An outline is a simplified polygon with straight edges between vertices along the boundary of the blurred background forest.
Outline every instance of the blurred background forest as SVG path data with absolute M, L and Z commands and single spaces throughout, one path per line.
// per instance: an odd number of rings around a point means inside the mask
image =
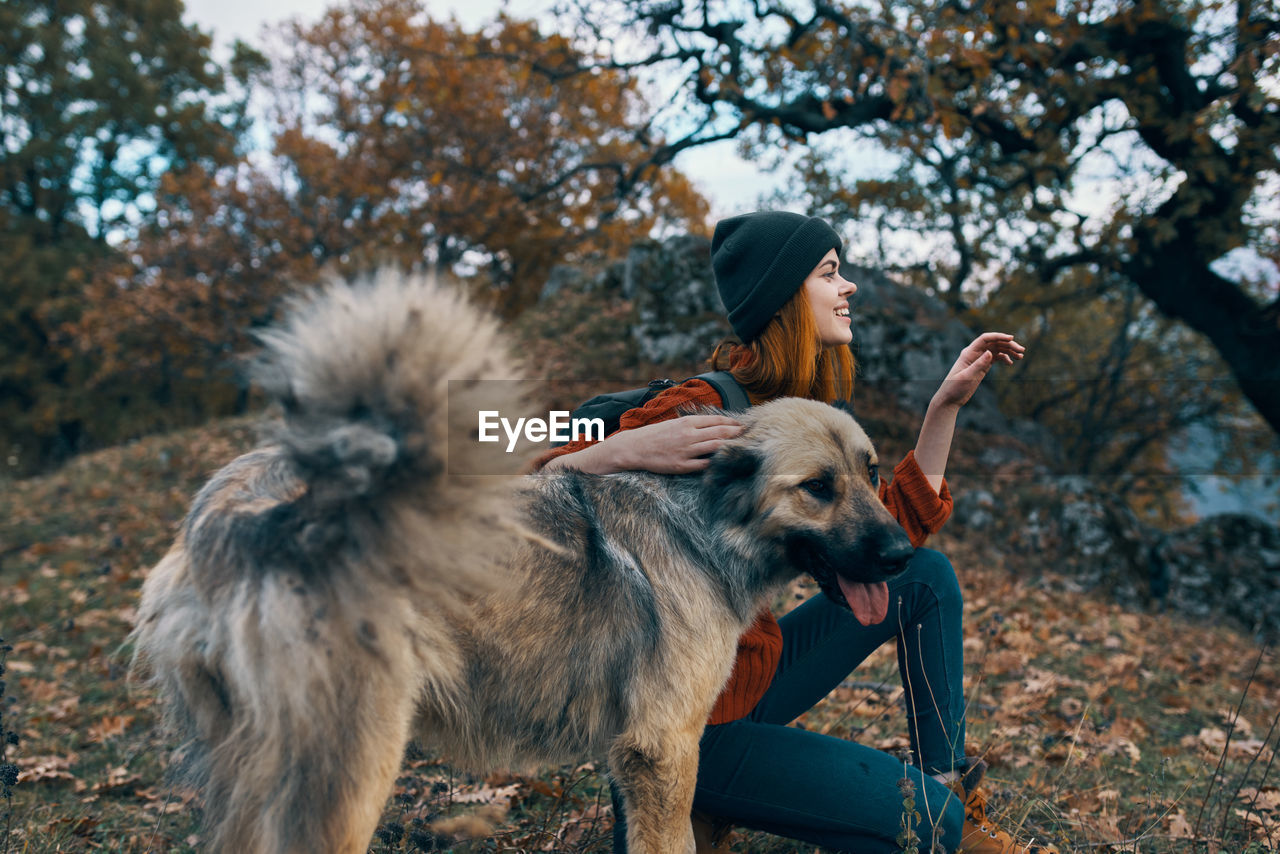
M 534 372 L 589 392 L 691 373 L 723 332 L 706 253 L 714 219 L 763 205 L 826 216 L 845 236 L 859 363 L 858 413 L 887 457 L 910 448 L 927 398 L 975 330 L 1016 331 L 1029 355 L 994 377 L 967 408 L 950 471 L 957 509 L 941 547 L 972 572 L 968 653 L 984 649 L 983 738 L 1016 769 L 1029 757 L 1063 770 L 1055 779 L 1032 771 L 1016 785 L 1065 806 L 1048 824 L 1091 850 L 1163 833 L 1173 851 L 1187 839 L 1278 845 L 1280 792 L 1266 785 L 1280 713 L 1280 673 L 1269 650 L 1280 619 L 1280 7 L 1275 0 L 772 0 L 567 0 L 461 17 L 414 0 L 353 0 L 272 23 L 240 41 L 198 25 L 179 0 L 4 0 L 0 16 L 0 634 L 9 634 L 22 705 L 0 687 L 0 736 L 22 734 L 21 779 L 80 797 L 73 813 L 31 798 L 23 839 L 74 837 L 89 850 L 132 833 L 116 850 L 149 850 L 173 797 L 140 782 L 159 776 L 148 702 L 127 697 L 116 647 L 127 630 L 137 586 L 204 477 L 252 441 L 247 425 L 262 403 L 242 381 L 241 359 L 288 299 L 330 273 L 358 275 L 386 264 L 446 274 L 502 315 Z M 1233 626 L 1172 654 L 1186 628 L 1107 608 L 1116 602 Z M 865 698 L 834 714 L 836 731 L 866 711 Z M 736 164 L 732 187 L 709 178 L 719 160 Z M 1102 588 L 1106 603 L 1045 593 Z M 1063 798 L 1065 771 L 1095 776 Z M 1232 740 L 1250 715 L 1265 738 Z M 521 791 L 563 791 L 569 775 Z M 608 828 L 577 849 L 601 850 Z
M 601 271 L 641 241 L 708 232 L 716 199 L 678 165 L 695 149 L 731 144 L 765 176 L 758 202 L 826 215 L 847 235 L 850 261 L 932 295 L 966 326 L 1015 330 L 1031 348 L 1028 360 L 1001 380 L 1000 410 L 1041 426 L 1052 472 L 1101 477 L 1145 516 L 1168 525 L 1192 513 L 1198 476 L 1225 474 L 1267 496 L 1280 422 L 1280 98 L 1277 8 L 1273 2 L 776 3 L 567 2 L 524 20 L 499 11 L 473 28 L 411 0 L 357 0 L 313 17 L 285 20 L 219 50 L 176 0 L 9 0 L 0 11 L 0 134 L 0 446 L 8 478 L 47 470 L 84 451 L 252 408 L 236 362 L 287 296 L 327 272 L 358 273 L 386 263 L 450 272 L 505 316 L 535 329 L 547 281 L 557 266 Z M 1268 513 L 1266 499 L 1250 498 L 1248 509 Z M 597 360 L 598 376 L 624 372 Z

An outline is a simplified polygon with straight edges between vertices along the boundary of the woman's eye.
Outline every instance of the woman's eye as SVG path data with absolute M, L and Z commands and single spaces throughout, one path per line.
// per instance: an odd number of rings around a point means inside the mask
M 830 500 L 832 494 L 830 484 L 823 480 L 815 479 L 804 482 L 801 486 L 814 497 L 821 500 Z

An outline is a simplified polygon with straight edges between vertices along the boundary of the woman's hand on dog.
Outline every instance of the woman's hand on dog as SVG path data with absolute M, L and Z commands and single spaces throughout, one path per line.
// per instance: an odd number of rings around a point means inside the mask
M 990 369 L 997 361 L 1010 365 L 1024 357 L 1025 347 L 1017 342 L 1012 334 L 992 332 L 982 334 L 963 350 L 934 397 L 933 403 L 939 406 L 959 408 L 970 400 Z
M 574 453 L 554 458 L 543 467 L 543 472 L 560 468 L 572 468 L 597 475 L 629 470 L 641 470 L 662 474 L 683 474 L 701 471 L 709 465 L 709 457 L 727 441 L 739 435 L 743 428 L 735 419 L 719 415 L 689 415 L 615 433 L 604 440 Z

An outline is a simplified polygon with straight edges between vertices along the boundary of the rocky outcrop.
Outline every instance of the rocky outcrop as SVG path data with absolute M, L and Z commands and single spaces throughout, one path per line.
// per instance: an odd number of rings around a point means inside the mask
M 1190 527 L 1156 539 L 1150 550 L 1154 599 L 1172 609 L 1208 618 L 1218 614 L 1226 614 L 1244 627 L 1273 640 L 1280 636 L 1280 528 L 1249 515 L 1223 514 L 1210 517 Z
M 1280 528 L 1254 515 L 1219 514 L 1169 532 L 1142 523 L 1122 500 L 1106 493 L 1099 478 L 1065 477 L 1003 484 L 999 497 L 981 488 L 957 497 L 951 524 L 1021 555 L 1021 560 L 1037 559 L 1074 590 L 1100 590 L 1125 606 L 1166 610 L 1204 619 L 1224 619 L 1268 641 L 1280 640 Z M 1000 511 L 1011 506 L 1017 511 L 1010 513 Z
M 693 362 L 706 358 L 717 343 L 729 333 L 724 307 L 715 286 L 709 261 L 711 241 L 699 236 L 685 235 L 658 242 L 644 242 L 632 247 L 622 265 L 621 282 L 623 296 L 634 303 L 636 315 L 631 334 L 644 360 L 662 364 Z
M 841 274 L 859 286 L 852 302 L 854 347 L 859 367 L 859 381 L 889 392 L 906 409 L 923 414 L 931 398 L 964 347 L 971 343 L 978 333 L 951 317 L 942 303 L 923 291 L 895 283 L 880 271 L 845 264 Z M 961 428 L 985 432 L 1007 432 L 1011 425 L 1000 412 L 992 386 L 984 384 L 961 412 Z
M 616 298 L 627 300 L 632 308 L 627 330 L 635 347 L 637 360 L 660 365 L 684 366 L 700 364 L 730 331 L 713 278 L 709 261 L 711 241 L 698 235 L 680 235 L 661 241 L 642 241 L 632 246 L 624 260 L 613 264 L 593 275 L 572 267 L 562 266 L 554 268 L 540 296 L 544 303 L 566 292 L 596 295 L 603 299 Z

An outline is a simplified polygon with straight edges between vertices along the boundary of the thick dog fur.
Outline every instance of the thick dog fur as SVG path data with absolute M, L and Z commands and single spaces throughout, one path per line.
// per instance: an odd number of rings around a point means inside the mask
M 333 282 L 268 336 L 255 379 L 284 406 L 276 436 L 216 474 L 196 498 L 174 546 L 147 579 L 135 633 L 135 666 L 155 683 L 178 738 L 177 768 L 203 791 L 208 851 L 365 852 L 411 737 L 476 770 L 605 757 L 627 803 L 629 851 L 643 854 L 694 851 L 689 819 L 701 729 L 732 666 L 738 636 L 781 585 L 807 570 L 840 602 L 833 568 L 866 582 L 900 572 L 912 549 L 875 494 L 873 447 L 851 416 L 825 404 L 780 400 L 741 415 L 747 429 L 698 476 L 670 477 L 637 472 L 597 477 L 570 471 L 520 478 L 451 475 L 447 436 L 475 433 L 467 396 L 485 380 L 510 378 L 510 363 L 495 323 L 450 292 L 427 281 L 385 274 L 359 286 Z M 492 446 L 454 442 L 453 454 L 493 454 Z M 530 411 L 524 401 L 510 400 L 510 412 Z

